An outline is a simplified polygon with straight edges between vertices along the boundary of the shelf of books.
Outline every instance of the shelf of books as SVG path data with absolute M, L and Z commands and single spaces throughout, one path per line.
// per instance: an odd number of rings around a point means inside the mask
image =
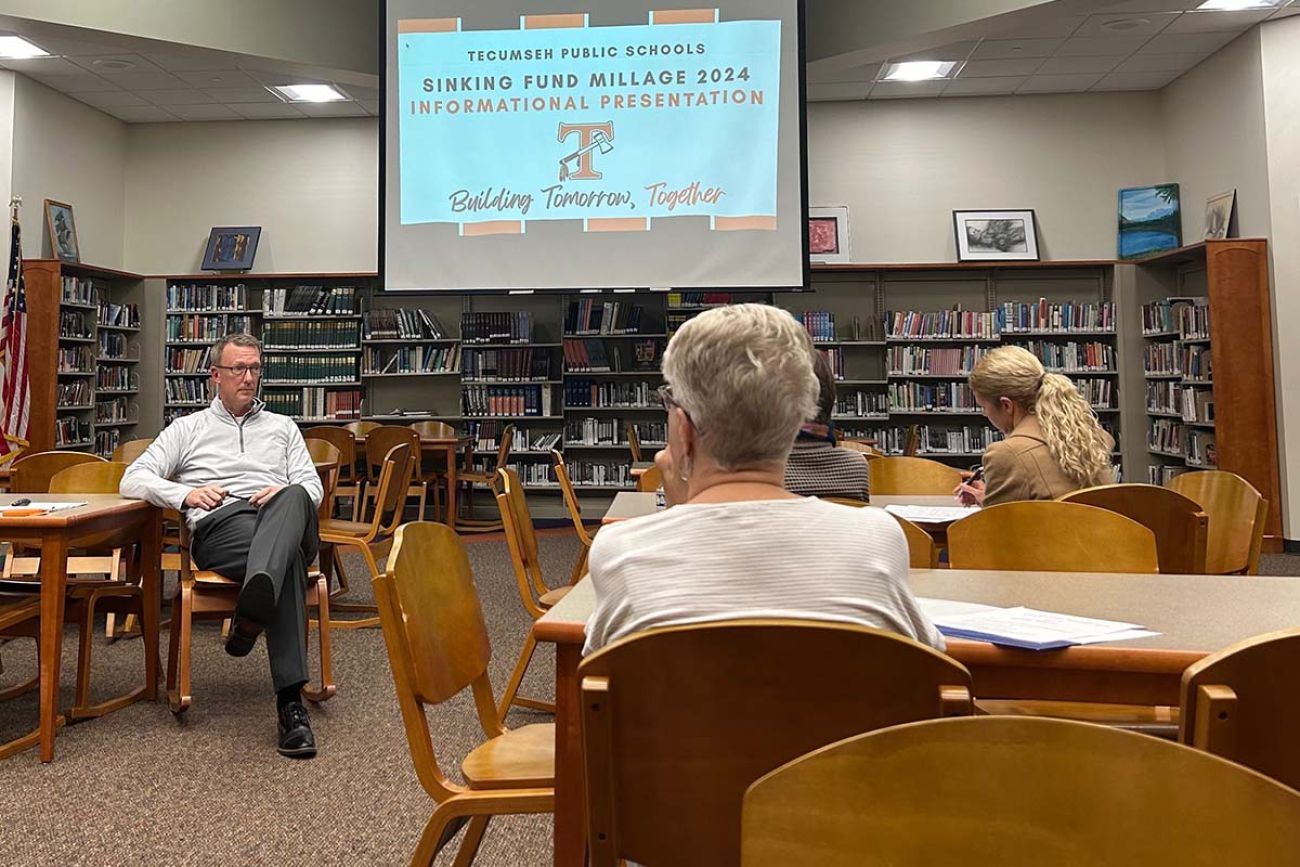
M 256 305 L 250 306 L 250 297 L 256 293 L 240 277 L 224 278 L 213 276 L 202 281 L 168 280 L 165 291 L 165 314 L 163 380 L 164 384 L 163 427 L 179 418 L 206 407 L 213 397 L 209 356 L 212 343 L 233 332 L 260 335 L 260 316 Z
M 97 321 L 96 282 L 91 278 L 64 274 L 60 283 L 58 342 L 58 394 L 53 447 L 62 450 L 90 451 L 96 445 L 94 428 L 96 371 Z
M 94 452 L 101 457 L 109 458 L 120 443 L 132 438 L 141 418 L 138 396 L 140 387 L 141 342 L 139 338 L 141 323 L 139 304 L 126 302 L 112 284 L 102 283 L 92 286 L 97 308 L 97 345 L 94 426 Z
M 301 423 L 345 422 L 361 419 L 363 393 L 361 375 L 363 317 L 361 288 L 356 285 L 298 285 L 270 285 L 261 291 L 261 316 L 263 355 L 262 399 L 272 411 L 293 417 Z
M 1190 469 L 1215 469 L 1218 465 L 1214 425 L 1214 402 L 1210 339 L 1209 305 L 1207 297 L 1168 297 L 1142 306 L 1142 331 L 1145 342 L 1143 368 L 1146 385 L 1148 480 L 1153 484 L 1163 484 L 1173 477 Z

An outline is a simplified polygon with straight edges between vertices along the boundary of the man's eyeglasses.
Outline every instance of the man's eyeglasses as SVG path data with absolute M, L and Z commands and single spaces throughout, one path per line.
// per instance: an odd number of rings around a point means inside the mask
M 238 364 L 233 366 L 213 365 L 213 368 L 229 372 L 234 377 L 241 380 L 245 375 L 251 373 L 254 378 L 260 378 L 263 372 L 263 368 L 261 364 L 247 365 Z

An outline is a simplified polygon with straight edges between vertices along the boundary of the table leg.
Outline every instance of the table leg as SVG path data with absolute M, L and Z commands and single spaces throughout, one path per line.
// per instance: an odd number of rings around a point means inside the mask
M 554 864 L 558 867 L 582 867 L 586 862 L 585 791 L 579 712 L 580 703 L 577 669 L 581 659 L 581 645 L 556 644 L 556 717 L 554 849 Z
M 149 515 L 144 521 L 140 533 L 141 567 L 142 620 L 141 629 L 145 652 L 145 698 L 156 701 L 158 689 L 162 580 L 161 560 L 162 546 L 161 513 L 152 509 Z
M 66 588 L 67 542 L 61 530 L 56 530 L 43 536 L 41 548 L 41 587 L 40 652 L 39 749 L 41 762 L 51 762 L 54 756 L 54 740 L 56 729 Z
M 455 531 L 457 515 L 457 505 L 456 501 L 458 484 L 456 460 L 457 454 L 457 443 L 446 446 L 447 460 L 447 478 L 448 482 L 447 507 L 448 513 L 447 524 Z

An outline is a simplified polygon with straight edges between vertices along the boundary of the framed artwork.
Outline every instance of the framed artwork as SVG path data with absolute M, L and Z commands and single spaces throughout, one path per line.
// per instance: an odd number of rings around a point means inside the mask
M 1040 257 L 1036 233 L 1035 212 L 1031 209 L 1009 210 L 954 210 L 953 215 L 958 261 L 1037 261 Z
M 1204 239 L 1222 239 L 1235 236 L 1235 227 L 1233 223 L 1235 215 L 1235 189 L 1212 196 L 1207 200 L 1204 233 Z
M 210 233 L 201 269 L 223 271 L 246 271 L 252 268 L 260 235 L 261 227 L 213 227 Z
M 1118 259 L 1134 259 L 1181 247 L 1181 215 L 1178 183 L 1120 189 L 1118 195 Z
M 54 256 L 62 262 L 80 263 L 80 256 L 72 206 L 67 204 L 47 199 L 44 202 L 47 226 L 51 249 Z
M 844 206 L 830 206 L 826 207 L 810 207 L 808 215 L 809 250 L 811 263 L 837 263 L 846 264 L 852 262 L 850 244 L 848 207 Z

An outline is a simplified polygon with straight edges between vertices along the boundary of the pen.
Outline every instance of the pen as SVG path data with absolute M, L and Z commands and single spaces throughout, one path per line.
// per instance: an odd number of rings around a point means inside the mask
M 978 465 L 972 468 L 970 477 L 967 480 L 967 484 L 983 480 L 984 468 L 982 465 Z

